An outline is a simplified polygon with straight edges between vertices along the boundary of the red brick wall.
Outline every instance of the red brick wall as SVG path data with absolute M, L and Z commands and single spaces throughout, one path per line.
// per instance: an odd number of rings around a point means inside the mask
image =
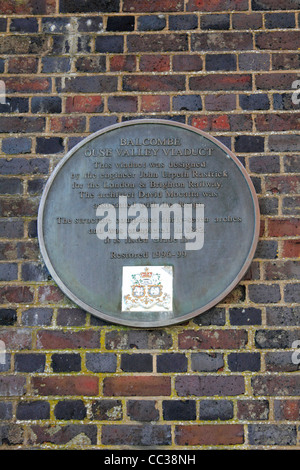
M 57 448 L 61 447 L 107 449 L 160 447 L 170 449 L 218 449 L 297 448 L 300 416 L 300 379 L 294 341 L 300 340 L 299 275 L 299 103 L 292 99 L 292 84 L 299 76 L 299 0 L 77 0 L 3 0 L 0 4 L 0 78 L 6 85 L 6 103 L 0 104 L 0 186 L 1 190 L 0 239 L 0 338 L 7 350 L 5 364 L 0 364 L 0 441 L 3 448 Z M 42 190 L 55 165 L 74 144 L 87 135 L 108 125 L 141 116 L 165 118 L 195 126 L 217 137 L 238 155 L 254 182 L 261 208 L 261 236 L 252 265 L 244 279 L 221 304 L 187 323 L 169 328 L 142 330 L 108 324 L 84 312 L 70 302 L 50 278 L 39 253 L 36 228 L 37 211 Z

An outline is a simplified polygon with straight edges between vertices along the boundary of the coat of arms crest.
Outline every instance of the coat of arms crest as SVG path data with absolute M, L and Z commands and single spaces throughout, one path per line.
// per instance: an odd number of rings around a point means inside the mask
M 122 311 L 172 311 L 172 266 L 159 266 L 131 267 L 123 267 L 123 292 Z

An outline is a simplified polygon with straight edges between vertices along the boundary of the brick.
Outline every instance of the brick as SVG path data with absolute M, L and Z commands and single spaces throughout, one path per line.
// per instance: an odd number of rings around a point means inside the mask
M 119 121 L 118 120 L 117 116 L 109 115 L 111 116 L 100 116 L 92 117 L 90 120 L 90 126 L 89 130 L 92 132 L 95 132 L 101 129 L 111 125 L 115 124 Z
M 169 349 L 172 345 L 172 336 L 164 331 L 154 330 L 150 331 L 144 330 L 128 330 L 126 331 L 112 331 L 106 333 L 105 344 L 106 349 L 110 350 L 119 349 L 165 349 Z
M 0 213 L 2 217 L 19 217 L 17 216 L 26 217 L 30 217 L 35 215 L 37 211 L 38 207 L 38 202 L 37 198 L 23 198 L 23 199 L 19 196 L 12 196 L 6 200 L 3 200 L 0 205 Z
M 122 407 L 122 402 L 118 400 L 112 400 L 98 399 L 94 401 L 93 400 L 91 409 L 92 413 L 92 420 L 99 420 L 104 421 L 102 420 L 116 421 L 121 420 L 123 416 Z
M 134 30 L 135 18 L 134 16 L 110 16 L 112 17 L 108 17 L 107 22 L 106 31 L 115 31 L 113 32 L 122 31 L 132 31 Z
M 0 235 L 1 237 L 13 239 L 14 238 L 19 238 L 23 237 L 24 231 L 24 226 L 23 221 L 19 220 L 4 219 L 0 219 Z
M 271 0 L 252 0 L 252 9 L 256 11 L 263 10 L 261 11 L 278 10 L 289 10 L 298 9 L 299 5 L 299 4 L 298 0 L 280 0 L 276 2 L 276 4 Z
M 220 94 L 216 95 L 209 95 L 205 97 L 205 106 L 206 110 L 211 111 L 231 111 L 236 109 L 236 96 L 232 94 Z
M 41 132 L 45 130 L 45 118 L 41 117 L 18 117 L 16 116 L 12 117 L 8 117 L 0 116 L 0 133 L 28 133 Z
M 260 325 L 262 322 L 262 313 L 261 309 L 256 308 L 252 307 L 248 307 L 246 308 L 229 308 L 229 314 L 230 324 L 233 325 Z
M 211 396 L 215 395 L 226 396 L 232 396 L 239 395 L 244 393 L 244 378 L 241 376 L 208 376 L 203 375 L 199 376 L 177 376 L 175 380 L 175 389 L 177 392 L 178 396 L 188 396 L 192 395 L 199 396 Z
M 83 116 L 61 116 L 57 117 L 50 117 L 49 121 L 50 123 L 50 131 L 54 133 L 77 132 L 81 133 L 85 131 L 86 125 L 86 118 Z
M 77 0 L 76 3 L 71 0 L 59 0 L 59 9 L 60 13 L 88 13 L 92 12 L 99 13 L 110 13 L 119 11 L 120 0 L 110 0 L 109 2 L 105 0 L 90 0 L 87 4 L 86 0 Z
M 267 400 L 256 400 L 250 399 L 252 400 L 242 400 L 237 402 L 237 417 L 242 420 L 248 420 L 252 421 L 257 420 L 267 420 L 269 417 L 269 404 Z
M 282 253 L 284 257 L 295 258 L 296 258 L 300 257 L 300 240 L 294 239 L 296 240 L 287 240 L 283 242 L 283 244 Z
M 244 433 L 243 426 L 238 424 L 218 424 L 216 425 L 178 425 L 175 429 L 175 444 L 182 446 L 222 445 L 229 445 L 242 444 L 244 441 Z
M 286 284 L 284 287 L 284 301 L 288 303 L 299 303 L 300 301 L 300 284 L 292 283 L 294 284 Z
M 230 26 L 230 15 L 228 14 L 219 14 L 209 15 L 209 14 L 200 17 L 200 28 L 203 30 L 229 30 Z
M 127 405 L 127 414 L 130 420 L 137 421 L 145 422 L 156 421 L 159 419 L 159 411 L 156 407 L 156 402 L 149 400 L 128 400 Z
M 6 103 L 4 104 L 0 104 L 0 113 L 16 113 L 18 114 L 23 113 L 27 113 L 29 110 L 29 100 L 28 98 L 18 97 L 7 97 L 6 99 Z
M 56 405 L 54 409 L 54 414 L 57 420 L 81 420 L 86 418 L 87 412 L 84 402 L 81 400 L 69 400 L 65 401 L 59 401 Z
M 57 312 L 56 323 L 59 326 L 84 326 L 86 322 L 86 312 L 83 310 L 79 308 L 59 308 Z
M 243 135 L 235 138 L 235 148 L 236 152 L 241 153 L 246 153 L 263 152 L 264 150 L 264 137 L 258 136 Z
M 0 259 L 3 260 L 13 260 L 17 259 L 18 255 L 17 254 L 17 244 L 13 242 L 1 242 L 0 245 Z
M 271 29 L 284 28 L 282 29 L 291 28 L 295 28 L 295 14 L 293 13 L 284 13 L 280 12 L 282 13 L 266 13 L 265 16 L 265 25 L 266 29 Z
M 85 375 L 86 376 L 72 376 L 56 376 L 40 377 L 38 376 L 32 377 L 32 386 L 34 394 L 43 396 L 52 395 L 65 396 L 63 395 L 82 396 L 80 395 L 89 396 L 97 396 L 99 392 L 99 381 L 98 377 Z
M 263 73 L 255 75 L 257 76 L 255 78 L 257 90 L 269 90 L 267 91 L 274 90 L 290 90 L 292 82 L 297 79 L 296 75 L 291 73 Z
M 7 445 L 11 446 L 23 444 L 24 438 L 24 430 L 21 426 L 14 424 L 6 424 L 0 426 L 0 445 Z
M 42 62 L 41 60 L 42 66 L 42 73 L 48 74 L 49 73 L 65 73 L 70 71 L 71 63 L 70 59 L 67 57 L 52 57 L 48 56 L 50 57 L 42 57 Z
M 170 31 L 175 30 L 193 30 L 198 28 L 198 19 L 197 15 L 192 15 L 186 14 L 184 15 L 170 15 L 169 18 L 169 29 Z
M 243 54 L 239 54 L 239 66 L 240 70 L 245 71 L 249 70 L 254 71 L 265 71 L 270 69 L 270 54 L 262 53 L 241 53 Z
M 28 237 L 31 238 L 37 238 L 37 220 L 31 220 L 28 224 Z M 22 252 L 22 247 L 21 250 Z
M 198 71 L 202 70 L 203 66 L 203 63 L 201 55 L 195 54 L 190 54 L 188 55 L 182 54 L 178 55 L 174 55 L 173 58 L 173 70 L 176 71 Z
M 22 265 L 21 274 L 22 280 L 26 282 L 29 281 L 39 282 L 48 280 L 50 275 L 49 274 L 47 269 L 44 264 L 36 263 L 25 263 Z
M 196 402 L 193 400 L 179 401 L 181 400 L 166 400 L 162 402 L 163 408 L 163 418 L 167 421 L 178 420 L 182 421 L 187 420 L 196 420 Z
M 12 403 L 10 402 L 3 402 L 1 403 L 0 404 L 0 420 L 11 420 L 12 418 Z
M 246 95 L 240 95 L 239 97 L 239 101 L 240 105 L 243 110 L 263 110 L 270 109 L 270 104 L 269 99 L 267 94 L 258 93 L 260 94 Z
M 289 348 L 294 339 L 294 332 L 290 332 L 285 330 L 265 330 L 257 330 L 255 336 L 255 341 L 256 347 L 261 348 L 281 348 Z M 296 338 L 297 340 L 297 333 Z
M 132 53 L 133 52 L 175 52 L 188 51 L 188 39 L 187 34 L 178 33 L 170 34 L 171 35 L 160 34 L 148 34 L 132 35 L 128 36 L 127 40 L 128 52 Z
M 48 424 L 46 425 L 32 425 L 29 431 L 29 445 L 52 444 L 60 446 L 73 445 L 76 443 L 83 443 L 83 445 L 97 445 L 97 426 L 89 424 L 74 424 L 55 426 Z
M 248 5 L 247 1 L 243 0 L 215 0 L 211 1 L 209 6 L 205 0 L 189 0 L 187 4 L 187 11 L 193 11 L 214 12 L 218 11 L 237 10 L 248 10 Z
M 10 31 L 13 32 L 30 33 L 34 33 L 38 32 L 38 24 L 37 19 L 33 18 L 13 18 L 11 21 L 10 27 Z
M 5 18 L 0 18 L 0 32 L 6 32 L 7 28 L 7 19 Z
M 126 372 L 152 372 L 153 368 L 153 360 L 152 355 L 148 354 L 122 354 L 121 359 L 121 369 Z
M 144 112 L 158 112 L 169 111 L 170 109 L 170 97 L 165 95 L 145 95 L 141 97 L 141 111 Z
M 300 322 L 300 310 L 297 306 L 293 307 L 273 307 L 266 307 L 266 313 L 267 325 L 295 326 L 299 326 Z
M 81 369 L 81 358 L 79 354 L 68 353 L 64 353 L 60 354 L 56 353 L 58 354 L 53 354 L 51 358 L 52 359 L 51 364 L 51 365 L 53 372 L 79 372 Z
M 36 152 L 39 154 L 55 154 L 60 153 L 64 151 L 63 140 L 61 137 L 45 137 L 47 138 L 42 137 L 38 137 L 37 139 L 37 143 Z
M 266 190 L 276 194 L 298 194 L 300 190 L 299 181 L 297 177 L 292 175 L 287 176 L 266 176 Z
M 18 372 L 24 372 L 28 373 L 35 372 L 44 372 L 45 369 L 46 357 L 44 354 L 29 354 L 17 353 L 19 354 L 15 354 L 15 371 Z
M 103 111 L 103 100 L 101 96 L 95 95 L 87 96 L 83 96 L 77 95 L 79 96 L 71 96 L 66 98 L 66 113 L 97 113 Z
M 153 426 L 145 424 L 146 425 L 103 425 L 102 430 L 102 443 L 108 445 L 121 445 L 144 446 L 148 446 L 171 445 L 171 427 L 166 425 L 153 425 Z
M 219 32 L 215 33 L 191 33 L 191 51 L 215 51 L 250 50 L 253 48 L 252 41 L 252 37 L 251 33 L 245 32 L 226 32 L 222 33 Z
M 33 289 L 31 287 L 17 286 L 3 286 L 5 287 L 0 287 L 0 303 L 29 303 L 33 302 L 34 292 L 33 294 Z
M 6 375 L 0 377 L 0 396 L 8 397 L 11 396 L 21 396 L 25 394 L 26 392 L 26 377 L 20 376 L 12 376 Z
M 173 110 L 178 111 L 193 111 L 202 110 L 202 100 L 200 95 L 178 95 L 174 97 L 173 98 Z
M 274 400 L 274 411 L 275 419 L 278 420 L 299 420 L 300 412 L 300 405 L 299 400 L 290 400 L 286 399 L 288 400 Z
M 297 130 L 299 127 L 299 118 L 300 114 L 296 113 L 290 114 L 284 113 L 284 115 L 280 114 L 264 115 L 260 115 L 256 117 L 255 121 L 258 132 L 271 131 L 280 131 Z
M 285 352 L 281 351 L 279 352 L 270 352 L 265 354 L 265 365 L 266 371 L 271 372 L 275 372 L 279 373 L 286 372 L 294 372 L 298 371 L 298 364 L 294 364 L 292 361 L 292 352 Z
M 165 353 L 158 356 L 157 357 L 157 372 L 161 373 L 166 372 L 182 372 L 187 371 L 187 359 L 185 355 L 180 353 Z
M 112 377 L 105 377 L 103 381 L 103 390 L 104 396 L 168 396 L 171 392 L 171 386 L 170 377 L 144 376 L 116 376 Z
M 136 57 L 133 55 L 114 55 L 110 57 L 109 56 L 110 67 L 110 71 L 121 71 L 126 72 L 124 71 L 132 72 L 136 70 Z
M 295 107 L 292 101 L 292 94 L 290 93 L 284 93 L 278 94 L 280 93 L 274 93 L 273 96 L 273 106 L 275 110 L 294 110 Z
M 75 349 L 84 348 L 91 349 L 99 347 L 99 332 L 94 330 L 71 331 L 57 330 L 48 330 L 44 329 L 39 331 L 37 335 L 37 349 L 62 349 L 71 348 Z
M 11 326 L 15 324 L 17 320 L 17 314 L 15 309 L 9 309 L 0 309 L 0 325 L 3 326 Z
M 56 17 L 45 17 L 47 18 L 42 18 L 42 31 L 48 33 L 67 33 L 70 26 L 70 21 L 68 17 L 54 18 Z
M 112 92 L 117 91 L 117 77 L 107 75 L 103 76 L 88 76 L 66 77 L 64 85 L 60 90 L 64 92 L 79 93 L 90 93 L 92 89 L 94 93 L 99 93 Z
M 220 326 L 225 325 L 225 309 L 223 308 L 215 307 L 198 316 L 194 317 L 193 321 L 198 325 L 206 326 L 213 325 L 218 325 Z
M 278 215 L 278 200 L 277 198 L 263 197 L 259 199 L 259 206 L 261 215 Z
M 300 211 L 299 209 L 300 205 L 300 201 L 299 196 L 294 196 L 296 197 L 286 197 L 283 199 L 282 212 L 285 215 L 300 215 Z
M 117 363 L 117 358 L 115 354 L 109 353 L 86 353 L 86 368 L 93 372 L 103 373 L 114 372 L 116 371 Z
M 178 344 L 180 349 L 220 349 L 218 348 L 227 349 L 233 349 L 240 348 L 245 346 L 247 342 L 247 332 L 244 330 L 229 330 L 199 330 L 195 331 L 191 330 L 186 330 L 183 332 L 178 334 Z
M 293 425 L 256 424 L 251 424 L 248 426 L 249 432 L 249 441 L 250 445 L 266 445 L 291 446 L 296 445 L 297 441 L 297 427 Z
M 43 179 L 36 179 L 28 181 L 27 186 L 27 190 L 30 195 L 41 195 L 46 183 L 47 182 Z
M 228 365 L 229 369 L 233 372 L 250 371 L 254 372 L 260 370 L 260 353 L 232 353 L 228 355 Z
M 276 155 L 264 155 L 260 156 L 254 156 L 249 158 L 249 168 L 252 173 L 262 174 L 266 174 L 270 172 L 270 169 L 272 169 L 272 173 L 280 173 L 280 157 Z
M 207 54 L 206 57 L 206 70 L 209 71 L 232 71 L 236 70 L 237 66 L 237 63 L 236 56 L 232 54 Z
M 269 236 L 274 237 L 295 236 L 299 235 L 300 229 L 300 219 L 295 218 L 291 219 L 279 219 L 273 218 L 275 219 L 270 219 L 268 222 L 268 230 Z
M 3 38 L 0 45 L 0 54 L 33 54 L 46 53 L 49 49 L 49 43 L 48 38 L 41 35 L 34 35 L 30 36 L 26 35 L 11 35 Z M 38 83 L 42 80 L 38 79 L 31 78 L 32 84 L 33 85 Z M 15 80 L 13 77 L 12 79 L 8 79 L 8 83 Z M 29 85 L 29 79 L 24 79 L 25 82 Z
M 107 36 L 101 35 L 103 36 L 97 36 L 96 38 L 95 47 L 95 51 L 101 53 L 121 53 L 123 52 L 124 44 L 124 38 L 121 36 Z
M 161 72 L 170 70 L 170 59 L 171 58 L 166 55 L 142 55 L 140 59 L 140 70 L 148 72 L 153 71 Z
M 136 112 L 137 110 L 138 103 L 137 101 L 137 97 L 133 96 L 112 96 L 108 97 L 108 108 L 110 112 Z
M 272 68 L 275 70 L 293 70 L 298 69 L 300 65 L 300 61 L 299 54 L 297 53 L 280 53 L 277 52 L 272 54 Z
M 18 194 L 22 194 L 23 192 L 23 184 L 22 180 L 15 178 L 0 178 L 0 193 L 3 194 L 12 194 L 10 195 Z
M 219 353 L 191 353 L 191 368 L 193 371 L 206 372 L 213 372 L 222 371 L 224 366 L 224 362 L 223 355 Z
M 144 12 L 150 13 L 159 11 L 162 12 L 179 12 L 184 10 L 184 0 L 145 0 L 141 2 L 140 0 L 123 0 L 123 12 L 139 13 Z
M 10 57 L 8 60 L 8 73 L 16 74 L 21 73 L 33 73 L 31 74 L 37 73 L 38 64 L 38 60 L 36 58 L 28 57 Z
M 269 147 L 270 151 L 283 152 L 289 152 L 300 151 L 300 135 L 293 134 L 285 135 L 281 135 L 277 133 L 278 134 L 270 135 L 269 140 Z
M 16 416 L 17 420 L 35 420 L 50 419 L 50 404 L 47 402 L 38 400 L 36 401 L 30 401 L 18 403 L 17 407 Z
M 1 174 L 6 175 L 25 175 L 31 174 L 29 175 L 40 174 L 47 174 L 49 170 L 49 163 L 48 159 L 38 158 L 27 159 L 23 158 L 14 158 L 8 161 L 5 159 L 0 159 L 0 170 Z M 11 149 L 10 152 L 14 151 L 14 149 Z
M 249 297 L 252 302 L 261 303 L 274 303 L 280 301 L 281 297 L 279 285 L 274 285 L 276 284 L 271 285 L 255 284 L 248 286 L 249 290 Z
M 243 30 L 247 29 L 248 30 L 254 30 L 261 29 L 263 25 L 262 22 L 262 15 L 259 13 L 249 12 L 251 13 L 233 13 L 232 18 L 232 25 L 233 29 Z
M 2 328 L 0 332 L 0 336 L 2 341 L 7 345 L 7 349 L 11 350 L 15 349 L 22 350 L 26 350 L 31 348 L 32 342 L 31 331 L 26 329 L 20 328 Z
M 200 405 L 200 420 L 229 420 L 233 418 L 233 403 L 228 400 L 201 400 Z
M 80 32 L 98 32 L 102 31 L 103 27 L 103 19 L 101 16 L 97 15 L 98 16 L 94 16 L 86 17 L 87 16 L 77 18 L 78 30 Z
M 55 96 L 51 97 L 47 96 L 45 97 L 34 97 L 32 98 L 31 107 L 32 113 L 51 113 L 49 114 L 56 113 L 61 113 L 62 108 L 61 107 L 61 98 Z
M 22 324 L 26 326 L 49 326 L 51 323 L 53 314 L 53 310 L 50 308 L 32 308 L 26 310 L 22 312 Z
M 36 241 L 27 241 L 25 242 L 18 242 L 16 246 L 17 248 L 17 256 L 18 258 L 22 258 L 25 260 L 37 260 L 39 255 L 39 250 L 38 245 Z M 30 221 L 28 225 L 28 235 L 30 238 L 31 232 L 30 225 L 32 221 Z
M 235 90 L 239 91 L 246 90 L 251 90 L 252 86 L 252 79 L 251 75 L 247 74 L 208 74 L 203 76 L 191 77 L 189 81 L 191 91 L 192 90 L 202 90 L 221 91 L 219 92 Z

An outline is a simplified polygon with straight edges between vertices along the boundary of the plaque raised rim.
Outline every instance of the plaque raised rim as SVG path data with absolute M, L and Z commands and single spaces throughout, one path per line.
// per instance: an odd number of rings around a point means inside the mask
M 104 320 L 113 324 L 135 327 L 146 328 L 166 327 L 170 325 L 176 325 L 187 321 L 207 311 L 222 301 L 237 285 L 242 280 L 248 269 L 253 259 L 256 250 L 259 237 L 260 227 L 260 213 L 258 200 L 256 192 L 250 177 L 245 168 L 233 152 L 217 139 L 209 134 L 203 131 L 186 124 L 160 119 L 138 119 L 111 125 L 93 133 L 82 140 L 70 150 L 66 154 L 56 166 L 48 179 L 43 192 L 39 206 L 37 228 L 38 226 L 38 238 L 40 250 L 44 261 L 51 276 L 57 285 L 68 298 L 84 310 Z M 88 305 L 74 294 L 64 283 L 57 274 L 49 258 L 43 235 L 43 215 L 48 193 L 54 180 L 61 169 L 77 150 L 90 141 L 99 136 L 121 127 L 128 127 L 142 124 L 162 124 L 168 126 L 176 127 L 190 131 L 200 135 L 209 140 L 223 150 L 235 163 L 239 168 L 248 185 L 252 197 L 254 212 L 254 226 L 252 244 L 244 263 L 238 274 L 227 287 L 217 296 L 211 301 L 204 306 L 189 313 L 176 318 L 156 321 L 142 322 L 135 320 L 129 321 L 109 315 Z

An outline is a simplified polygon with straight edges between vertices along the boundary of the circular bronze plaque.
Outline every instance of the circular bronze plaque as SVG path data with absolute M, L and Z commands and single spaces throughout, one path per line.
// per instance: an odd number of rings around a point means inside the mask
M 214 138 L 192 127 L 164 120 L 138 120 L 112 126 L 93 134 L 74 147 L 62 160 L 49 178 L 42 197 L 38 219 L 38 232 L 41 251 L 50 274 L 65 294 L 81 308 L 107 321 L 138 327 L 155 327 L 181 323 L 207 310 L 222 300 L 244 276 L 252 260 L 257 244 L 259 228 L 259 212 L 257 198 L 251 181 L 241 163 L 227 148 Z

